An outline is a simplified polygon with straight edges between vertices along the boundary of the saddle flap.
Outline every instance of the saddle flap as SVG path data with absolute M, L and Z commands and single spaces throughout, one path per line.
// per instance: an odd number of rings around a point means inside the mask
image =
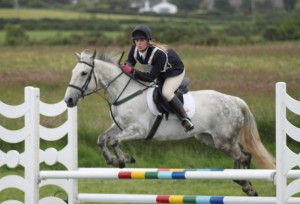
M 162 95 L 161 91 L 161 87 L 156 87 L 153 92 L 153 100 L 156 107 L 159 112 L 163 114 L 167 114 L 172 111 L 171 110 L 171 109 L 168 103 Z

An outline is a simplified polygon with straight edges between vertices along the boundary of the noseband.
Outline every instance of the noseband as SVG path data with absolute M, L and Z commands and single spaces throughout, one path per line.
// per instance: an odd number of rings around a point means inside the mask
M 77 86 L 72 84 L 69 84 L 68 87 L 71 87 L 80 91 L 81 93 L 81 97 L 84 98 L 86 96 L 91 94 L 96 91 L 98 85 L 97 84 L 96 75 L 95 77 L 94 68 L 95 67 L 94 60 L 92 64 L 90 64 L 84 61 L 78 61 L 78 63 L 82 63 L 88 65 L 90 68 L 91 66 L 91 71 L 90 71 L 88 76 L 85 82 L 82 87 Z M 86 94 L 85 92 L 87 89 L 90 82 L 92 78 L 92 75 L 94 79 L 96 84 L 95 90 L 90 93 Z

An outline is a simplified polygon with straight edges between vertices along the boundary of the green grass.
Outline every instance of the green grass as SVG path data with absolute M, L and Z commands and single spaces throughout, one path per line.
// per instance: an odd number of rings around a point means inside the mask
M 12 18 L 31 19 L 40 19 L 44 18 L 55 19 L 72 19 L 83 18 L 87 18 L 90 16 L 84 13 L 82 13 L 69 11 L 65 11 L 46 9 L 0 9 L 1 17 L 2 18 L 8 18 L 6 19 Z
M 88 18 L 92 17 L 92 16 L 97 18 L 106 19 L 118 20 L 126 18 L 127 19 L 134 19 L 137 17 L 128 15 L 125 16 L 123 15 L 107 14 L 90 14 L 81 12 L 71 11 L 62 10 L 42 9 L 17 9 L 19 10 L 11 9 L 0 9 L 0 17 L 3 18 L 11 18 L 32 19 L 41 19 L 45 18 L 52 19 L 71 19 Z M 142 18 L 151 20 L 151 18 Z
M 290 95 L 299 100 L 300 90 L 299 78 L 300 66 L 300 61 L 299 57 L 300 47 L 299 43 L 280 43 L 250 46 L 222 47 L 202 47 L 178 46 L 174 47 L 182 58 L 187 69 L 187 74 L 191 79 L 190 89 L 212 89 L 241 97 L 246 101 L 255 116 L 262 139 L 267 148 L 274 154 L 275 139 L 275 84 L 278 80 L 287 82 L 287 89 Z M 0 70 L 0 100 L 8 104 L 17 105 L 23 102 L 24 86 L 30 86 L 39 87 L 41 91 L 41 100 L 47 103 L 55 103 L 62 100 L 71 75 L 71 70 L 76 64 L 74 52 L 79 52 L 87 47 L 74 46 L 70 47 L 0 47 L 0 59 L 1 63 Z M 133 141 L 122 144 L 122 148 L 134 156 L 138 163 L 129 165 L 129 167 L 138 167 L 203 168 L 232 168 L 232 160 L 212 148 L 196 143 L 191 139 L 186 141 L 174 142 L 153 142 Z M 79 181 L 80 192 L 91 193 L 97 192 L 110 193 L 176 194 L 201 195 L 244 195 L 239 187 L 231 181 L 114 181 L 85 179 Z M 78 123 L 79 139 L 79 167 L 107 167 L 104 160 L 97 147 L 96 143 L 98 135 L 110 126 L 111 120 L 109 116 L 106 102 L 99 95 L 92 95 L 81 101 L 78 107 L 79 119 Z M 252 181 L 253 185 L 262 196 L 275 196 L 275 188 L 271 182 Z M 24 124 L 22 119 L 16 121 L 0 116 L 0 125 L 12 129 L 18 129 Z M 0 191 L 0 202 L 13 196 L 22 197 L 22 193 L 11 190 Z M 128 51 L 129 47 L 124 48 L 114 47 L 106 48 L 107 52 L 120 53 L 124 50 Z M 59 121 L 43 118 L 41 122 L 54 127 Z M 42 196 L 52 194 L 56 191 L 46 188 L 41 191 Z M 8 150 L 9 146 L 0 141 L 0 149 Z M 9 171 L 16 171 L 4 168 L 0 175 L 4 175 Z M 291 119 L 299 121 L 299 116 L 290 115 Z
M 11 9 L 0 9 L 0 18 L 9 19 L 13 18 L 28 19 L 41 19 L 45 18 L 52 19 L 76 19 L 83 18 L 81 19 L 93 18 L 111 20 L 134 20 L 138 19 L 142 21 L 158 21 L 165 20 L 167 21 L 171 19 L 173 20 L 182 21 L 187 21 L 183 18 L 172 17 L 161 17 L 141 15 L 137 15 L 115 14 L 102 13 L 92 14 L 88 13 L 73 11 L 60 10 L 44 9 L 17 9 L 19 10 Z

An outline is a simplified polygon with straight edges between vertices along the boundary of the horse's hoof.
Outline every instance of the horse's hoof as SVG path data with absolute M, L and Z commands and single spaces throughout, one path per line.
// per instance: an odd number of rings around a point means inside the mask
M 117 159 L 113 158 L 111 159 L 110 159 L 106 161 L 107 165 L 112 165 L 114 167 L 119 167 L 119 161 Z
M 136 160 L 132 157 L 131 156 L 130 163 L 136 163 Z
M 254 190 L 250 190 L 252 191 L 248 191 L 247 194 L 248 196 L 252 196 L 257 197 L 258 195 L 258 193 Z
M 248 193 L 247 192 L 248 196 L 252 196 L 257 197 L 258 195 L 258 193 L 256 191 L 252 192 L 254 191 Z
M 119 163 L 118 167 L 121 168 L 125 168 L 125 162 L 119 162 Z

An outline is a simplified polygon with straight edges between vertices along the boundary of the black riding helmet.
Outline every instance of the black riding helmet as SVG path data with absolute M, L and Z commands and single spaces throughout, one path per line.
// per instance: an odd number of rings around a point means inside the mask
M 132 40 L 141 39 L 147 39 L 149 42 L 152 38 L 152 33 L 151 29 L 147 26 L 143 25 L 139 26 L 137 26 L 132 32 Z

